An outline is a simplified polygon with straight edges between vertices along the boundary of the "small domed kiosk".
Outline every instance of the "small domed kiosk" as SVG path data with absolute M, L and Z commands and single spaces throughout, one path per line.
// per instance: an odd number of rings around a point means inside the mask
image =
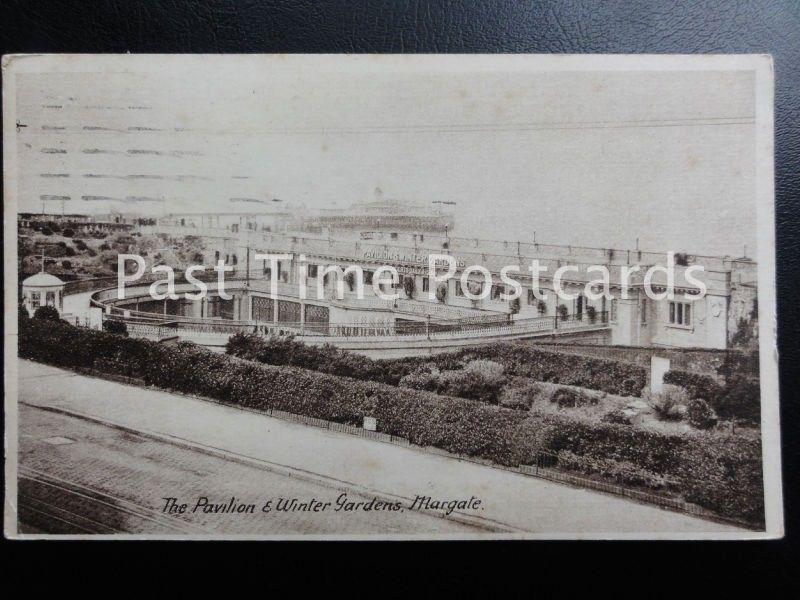
M 57 309 L 61 314 L 63 307 L 63 298 L 64 282 L 57 277 L 42 271 L 25 279 L 22 283 L 22 300 L 31 317 L 39 306 L 51 306 Z

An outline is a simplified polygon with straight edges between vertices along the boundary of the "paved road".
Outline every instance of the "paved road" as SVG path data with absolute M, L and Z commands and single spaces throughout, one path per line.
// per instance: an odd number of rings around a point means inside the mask
M 258 461 L 296 473 L 312 475 L 329 487 L 341 486 L 367 497 L 379 493 L 409 501 L 419 494 L 443 500 L 480 498 L 480 509 L 456 512 L 455 517 L 482 521 L 488 528 L 552 537 L 591 536 L 595 537 L 628 536 L 674 537 L 687 533 L 702 536 L 748 536 L 747 531 L 605 494 L 572 487 L 451 458 L 289 422 L 185 396 L 96 379 L 28 361 L 19 361 L 19 401 L 90 416 L 141 432 L 152 433 L 180 442 L 184 441 L 200 447 Z M 136 457 L 135 471 L 157 474 L 146 454 Z M 182 490 L 187 482 L 198 481 L 191 469 L 173 477 Z M 188 491 L 196 495 L 200 489 L 196 484 Z M 441 521 L 431 520 L 430 524 L 440 526 Z
M 81 419 L 24 405 L 20 406 L 20 463 L 18 493 L 21 520 L 26 531 L 71 534 L 102 534 L 125 533 L 171 535 L 199 535 L 211 533 L 233 535 L 416 533 L 475 533 L 478 529 L 416 511 L 391 512 L 333 511 L 341 491 L 149 438 Z M 322 502 L 331 502 L 331 507 L 321 512 L 262 512 L 262 507 L 267 500 L 281 498 L 317 499 Z M 192 511 L 202 494 L 210 503 L 227 507 L 231 497 L 236 498 L 235 506 L 255 505 L 253 512 L 207 513 L 204 506 L 197 512 Z M 185 514 L 164 514 L 165 497 L 174 497 L 189 505 Z M 348 501 L 365 502 L 371 499 L 347 492 Z

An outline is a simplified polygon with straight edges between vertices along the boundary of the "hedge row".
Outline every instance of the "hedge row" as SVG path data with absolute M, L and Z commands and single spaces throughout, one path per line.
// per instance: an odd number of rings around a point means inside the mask
M 521 344 L 499 343 L 430 356 L 399 359 L 374 360 L 329 346 L 313 347 L 285 338 L 265 338 L 249 334 L 237 334 L 230 339 L 227 349 L 229 354 L 274 365 L 293 365 L 317 371 L 393 385 L 398 385 L 402 378 L 426 365 L 445 370 L 455 370 L 474 360 L 490 360 L 502 364 L 507 375 L 527 377 L 541 381 L 578 386 L 624 396 L 638 396 L 647 383 L 647 372 L 644 368 L 625 362 L 545 351 Z
M 489 459 L 501 465 L 535 464 L 539 453 L 564 451 L 598 461 L 624 462 L 626 466 L 678 481 L 685 498 L 726 516 L 763 523 L 763 497 L 761 480 L 760 443 L 736 438 L 736 443 L 710 434 L 671 435 L 607 423 L 593 424 L 574 421 L 563 417 L 526 413 L 479 402 L 325 374 L 289 366 L 275 367 L 211 352 L 193 344 L 168 345 L 70 326 L 65 323 L 25 319 L 20 323 L 19 356 L 67 368 L 94 368 L 102 356 L 102 367 L 120 375 L 137 378 L 160 388 L 205 396 L 229 403 L 259 409 L 271 408 L 351 425 L 361 425 L 364 416 L 376 417 L 379 431 L 403 437 L 420 446 L 434 446 L 455 453 Z M 614 480 L 613 471 L 602 474 Z

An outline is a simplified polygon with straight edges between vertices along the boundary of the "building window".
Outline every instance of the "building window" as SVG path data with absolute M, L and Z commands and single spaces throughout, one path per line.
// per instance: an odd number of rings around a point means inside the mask
M 609 317 L 611 322 L 616 322 L 617 320 L 617 299 L 611 299 L 610 302 L 610 312 Z
M 430 288 L 430 278 L 428 277 L 423 277 L 422 280 L 422 291 L 425 292 L 429 292 Z
M 310 264 L 309 263 L 307 272 L 308 278 L 317 278 L 318 274 L 318 265 Z
M 398 233 L 393 232 L 390 234 L 390 238 L 393 240 L 397 240 L 398 238 Z
M 56 300 L 55 296 L 55 292 L 51 291 L 47 291 L 49 292 L 46 292 L 46 305 L 54 308 Z
M 648 306 L 646 297 L 641 300 L 640 307 L 640 322 L 643 326 L 647 324 L 647 308 Z
M 363 270 L 364 284 L 367 285 L 372 285 L 373 281 L 373 271 L 365 270 L 364 272 Z
M 463 290 L 462 285 L 460 280 L 456 280 L 455 287 L 455 295 L 458 297 L 464 297 L 465 295 Z
M 40 306 L 40 293 L 38 292 L 31 292 L 31 305 L 34 310 Z
M 673 302 L 669 302 L 669 323 L 674 325 L 687 326 L 687 327 L 691 325 L 691 303 Z

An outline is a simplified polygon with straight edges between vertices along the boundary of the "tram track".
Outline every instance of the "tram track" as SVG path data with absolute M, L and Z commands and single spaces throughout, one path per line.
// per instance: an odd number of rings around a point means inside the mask
M 66 534 L 158 533 L 171 532 L 175 534 L 192 535 L 211 533 L 193 523 L 164 516 L 156 510 L 81 484 L 71 481 L 28 467 L 20 466 L 18 476 L 18 504 L 20 520 L 45 530 Z

